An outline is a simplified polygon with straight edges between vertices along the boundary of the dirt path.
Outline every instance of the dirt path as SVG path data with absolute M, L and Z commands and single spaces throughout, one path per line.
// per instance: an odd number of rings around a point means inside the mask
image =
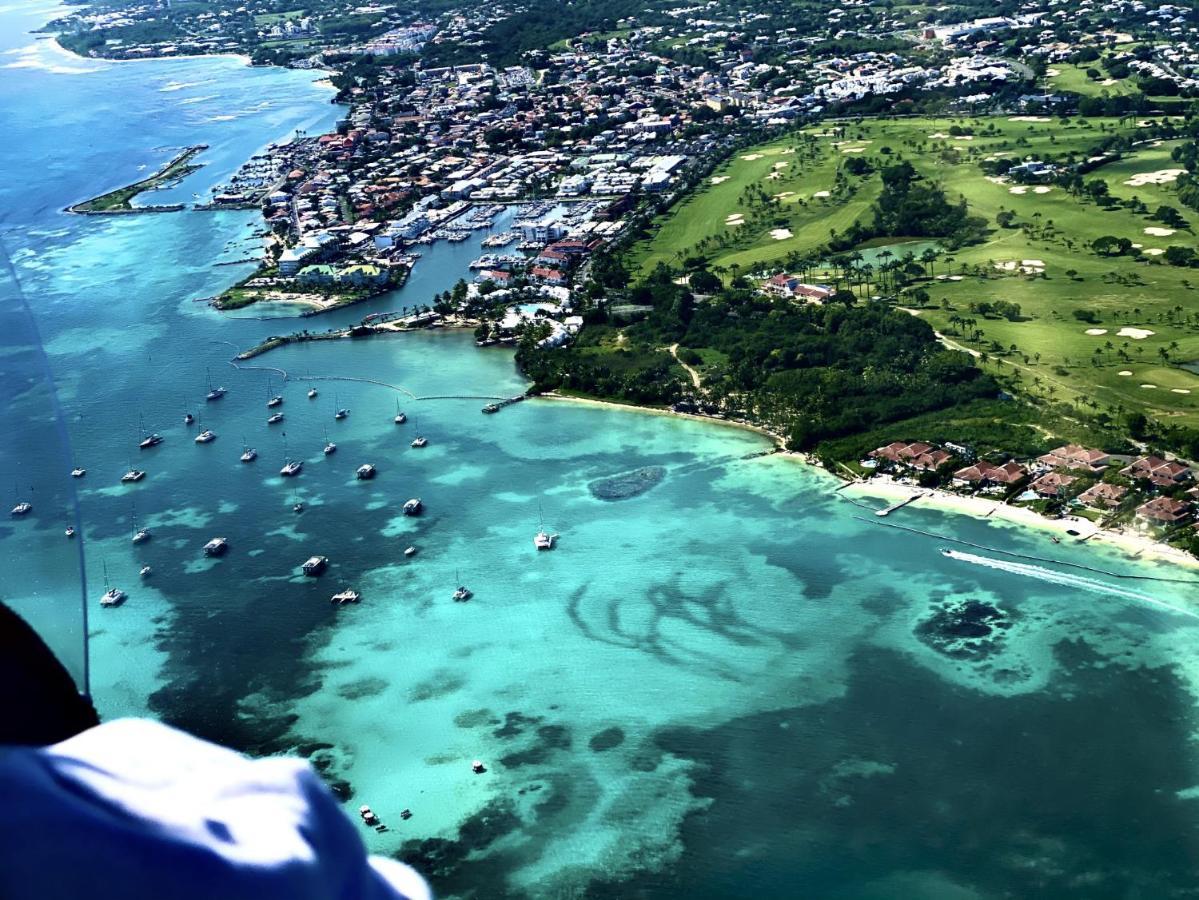
M 700 390 L 702 386 L 702 379 L 699 372 L 679 359 L 677 351 L 679 346 L 677 343 L 667 348 L 678 364 L 687 371 L 695 388 Z

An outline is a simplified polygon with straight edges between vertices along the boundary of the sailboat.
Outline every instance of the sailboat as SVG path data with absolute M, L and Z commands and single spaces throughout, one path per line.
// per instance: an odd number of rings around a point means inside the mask
M 282 395 L 271 395 L 271 387 L 269 379 L 268 381 L 268 392 L 269 398 L 266 404 L 268 408 L 274 408 L 282 405 L 284 401 Z
M 334 416 L 335 420 L 344 420 L 349 414 L 349 409 L 338 406 L 338 398 L 335 392 L 335 404 L 336 410 Z
M 469 600 L 473 597 L 473 592 L 465 586 L 460 583 L 452 595 L 455 602 L 465 602 Z M 455 578 L 455 582 L 459 581 L 458 573 L 456 569 Z
M 133 545 L 144 543 L 151 538 L 151 533 L 148 528 L 138 528 L 136 518 L 135 505 L 131 505 L 131 520 L 133 533 L 132 540 Z
M 539 505 L 539 528 L 534 538 L 533 543 L 537 550 L 552 550 L 558 535 L 548 533 L 545 529 L 540 504 Z
M 406 423 L 406 415 L 400 408 L 398 398 L 396 399 L 396 414 L 393 421 L 396 425 L 400 425 Z
M 286 432 L 283 435 L 285 450 L 285 463 L 280 471 L 280 475 L 284 477 L 292 477 L 298 475 L 302 469 L 303 465 L 302 461 L 298 460 L 291 460 L 287 453 L 287 445 Z
M 333 454 L 337 449 L 337 445 L 328 439 L 327 427 L 324 431 L 326 442 L 322 452 L 327 456 Z
M 139 413 L 139 434 L 141 438 L 139 444 L 139 449 L 146 449 L 155 446 L 164 440 L 158 433 L 145 434 L 142 419 Z
M 417 419 L 416 423 L 416 427 L 418 434 L 412 441 L 410 446 L 414 448 L 422 448 L 427 446 L 428 442 L 426 438 L 420 435 L 419 430 L 419 422 Z
M 293 489 L 293 512 L 298 513 L 303 512 L 305 505 L 299 497 L 298 494 L 298 490 Z
M 106 563 L 103 563 L 105 592 L 100 599 L 100 605 L 103 607 L 115 607 L 124 602 L 127 596 L 126 592 L 116 587 L 110 586 Z
M 208 389 L 205 400 L 209 402 L 219 400 L 227 393 L 227 389 L 222 386 L 213 388 L 211 380 L 210 369 L 207 369 L 208 377 L 207 385 Z
M 214 432 L 207 428 L 203 428 L 200 433 L 195 436 L 194 442 L 198 444 L 203 444 L 212 442 L 217 436 Z
M 318 396 L 318 392 L 315 387 L 310 385 L 310 387 L 307 393 L 307 397 L 310 399 L 314 399 Z
M 246 442 L 243 435 L 243 452 L 240 457 L 241 462 L 246 463 L 254 461 L 257 457 L 257 450 L 249 446 Z

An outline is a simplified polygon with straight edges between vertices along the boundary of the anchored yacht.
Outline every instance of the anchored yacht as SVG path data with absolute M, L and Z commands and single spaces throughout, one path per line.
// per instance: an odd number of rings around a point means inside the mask
M 246 463 L 254 461 L 258 456 L 256 449 L 246 446 L 240 457 L 241 462 Z
M 424 507 L 420 498 L 412 498 L 405 502 L 402 509 L 405 516 L 414 516 L 419 514 Z
M 203 548 L 204 555 L 212 557 L 223 555 L 227 550 L 229 545 L 227 539 L 223 537 L 218 537 L 212 539 L 205 544 Z
M 353 603 L 359 603 L 361 595 L 356 591 L 348 589 L 335 594 L 331 597 L 332 604 L 343 605 Z
M 328 563 L 328 559 L 323 556 L 312 556 L 302 564 L 302 570 L 304 575 L 310 577 L 315 577 L 320 575 L 326 570 Z
M 281 413 L 276 413 L 271 416 L 267 419 L 267 424 L 270 425 L 281 423 L 284 419 L 284 415 Z
M 411 443 L 411 447 L 416 448 L 421 448 L 426 447 L 428 443 L 427 439 L 422 436 L 417 436 Z
M 208 402 L 219 400 L 227 393 L 227 389 L 222 386 L 209 390 L 205 398 Z
M 110 587 L 102 596 L 99 604 L 103 607 L 115 607 L 121 605 L 127 597 L 126 592 L 116 587 Z
M 161 443 L 163 439 L 158 433 L 153 433 L 139 441 L 139 449 L 147 449 Z
M 216 439 L 216 434 L 210 430 L 206 429 L 194 438 L 195 443 L 201 444 L 211 442 Z
M 75 478 L 80 478 L 85 476 L 87 469 L 80 467 L 75 467 L 71 472 L 71 476 Z
M 22 501 L 15 505 L 11 511 L 12 516 L 24 516 L 33 510 L 32 504 L 26 501 Z
M 377 473 L 376 468 L 371 464 L 365 464 L 356 469 L 356 477 L 360 480 L 369 480 L 374 478 Z
M 121 483 L 132 483 L 140 481 L 144 478 L 146 473 L 143 470 L 131 469 L 124 474 L 121 478 Z
M 284 477 L 291 477 L 299 474 L 302 469 L 303 465 L 302 461 L 288 461 L 282 468 L 280 471 L 280 475 Z
M 267 408 L 274 408 L 283 404 L 284 400 L 281 395 L 273 395 L 267 402 Z
M 318 390 L 314 387 L 310 387 L 307 393 L 307 397 L 310 399 L 315 399 L 318 395 Z

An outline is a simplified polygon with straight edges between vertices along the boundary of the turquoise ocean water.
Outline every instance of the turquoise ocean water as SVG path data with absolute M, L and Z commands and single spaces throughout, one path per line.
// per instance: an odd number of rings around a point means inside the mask
M 53 7 L 0 8 L 0 242 L 13 267 L 0 277 L 7 338 L 0 355 L 6 398 L 0 489 L 34 497 L 28 520 L 0 523 L 0 592 L 68 647 L 78 545 L 63 538 L 72 487 L 79 491 L 91 609 L 92 689 L 104 716 L 153 715 L 250 752 L 308 754 L 352 807 L 368 802 L 391 828 L 362 834 L 374 852 L 399 854 L 427 872 L 440 894 L 482 897 L 1168 897 L 1193 893 L 1199 804 L 1195 585 L 1099 575 L 1066 562 L 1124 575 L 1190 579 L 1192 573 L 1128 560 L 1109 548 L 1050 545 L 1042 534 L 911 507 L 893 521 L 994 547 L 947 559 L 938 540 L 888 528 L 831 492 L 835 482 L 784 457 L 750 458 L 767 444 L 749 432 L 647 414 L 540 400 L 481 416 L 482 401 L 414 397 L 511 395 L 525 385 L 506 350 L 478 351 L 467 334 L 436 333 L 290 347 L 254 361 L 266 369 L 234 371 L 230 355 L 291 324 L 254 310 L 223 317 L 199 302 L 248 270 L 214 263 L 243 259 L 258 240 L 255 215 L 237 212 L 79 218 L 60 212 L 69 203 L 131 180 L 190 143 L 209 143 L 204 169 L 154 202 L 201 195 L 267 142 L 330 127 L 340 114 L 312 73 L 251 69 L 232 58 L 113 63 L 78 60 L 25 33 L 53 16 Z M 318 328 L 355 321 L 368 311 L 424 302 L 461 276 L 476 244 L 431 247 L 398 297 L 304 322 Z M 60 453 L 31 331 L 18 314 L 22 296 L 33 310 L 73 447 Z M 641 494 L 617 500 L 596 496 L 597 481 L 650 466 L 657 481 Z M 985 634 L 947 613 L 972 600 L 993 617 Z M 120 610 L 97 609 L 105 572 L 131 595 Z M 197 446 L 181 419 L 189 409 L 220 437 Z M 541 520 L 561 537 L 555 552 L 537 554 L 531 539 Z M 297 566 L 313 552 L 330 557 L 322 579 L 299 578 Z M 362 591 L 362 605 L 334 609 L 327 597 L 345 586 Z M 285 423 L 266 426 L 268 392 L 283 392 Z M 213 536 L 229 538 L 229 556 L 206 560 L 199 548 Z M 137 450 L 139 424 L 166 437 L 157 449 Z M 287 455 L 306 462 L 293 484 L 276 475 Z M 208 378 L 230 388 L 224 401 L 203 403 Z M 141 485 L 117 484 L 130 464 L 149 472 Z M 130 540 L 135 517 L 154 537 L 136 548 Z M 398 506 L 420 496 L 426 513 L 406 519 Z M 261 454 L 253 465 L 238 463 L 244 439 Z M 363 461 L 379 467 L 373 482 L 353 478 Z M 460 582 L 476 594 L 466 605 L 449 599 Z M 1053 557 L 1062 565 L 1021 560 L 1004 552 Z M 74 462 L 89 470 L 77 483 L 63 477 Z M 431 440 L 423 451 L 408 447 L 417 429 Z M 411 421 L 392 424 L 397 399 Z M 340 450 L 324 458 L 326 432 Z

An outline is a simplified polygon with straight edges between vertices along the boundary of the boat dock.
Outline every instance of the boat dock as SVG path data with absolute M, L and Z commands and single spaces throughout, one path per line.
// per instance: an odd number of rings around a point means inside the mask
M 522 394 L 493 402 L 482 408 L 482 412 L 486 414 L 493 414 L 508 406 L 518 403 L 526 399 L 526 395 Z
M 883 509 L 878 510 L 874 513 L 878 517 L 886 517 L 891 513 L 900 509 L 908 505 L 925 496 L 925 493 L 918 493 Z

